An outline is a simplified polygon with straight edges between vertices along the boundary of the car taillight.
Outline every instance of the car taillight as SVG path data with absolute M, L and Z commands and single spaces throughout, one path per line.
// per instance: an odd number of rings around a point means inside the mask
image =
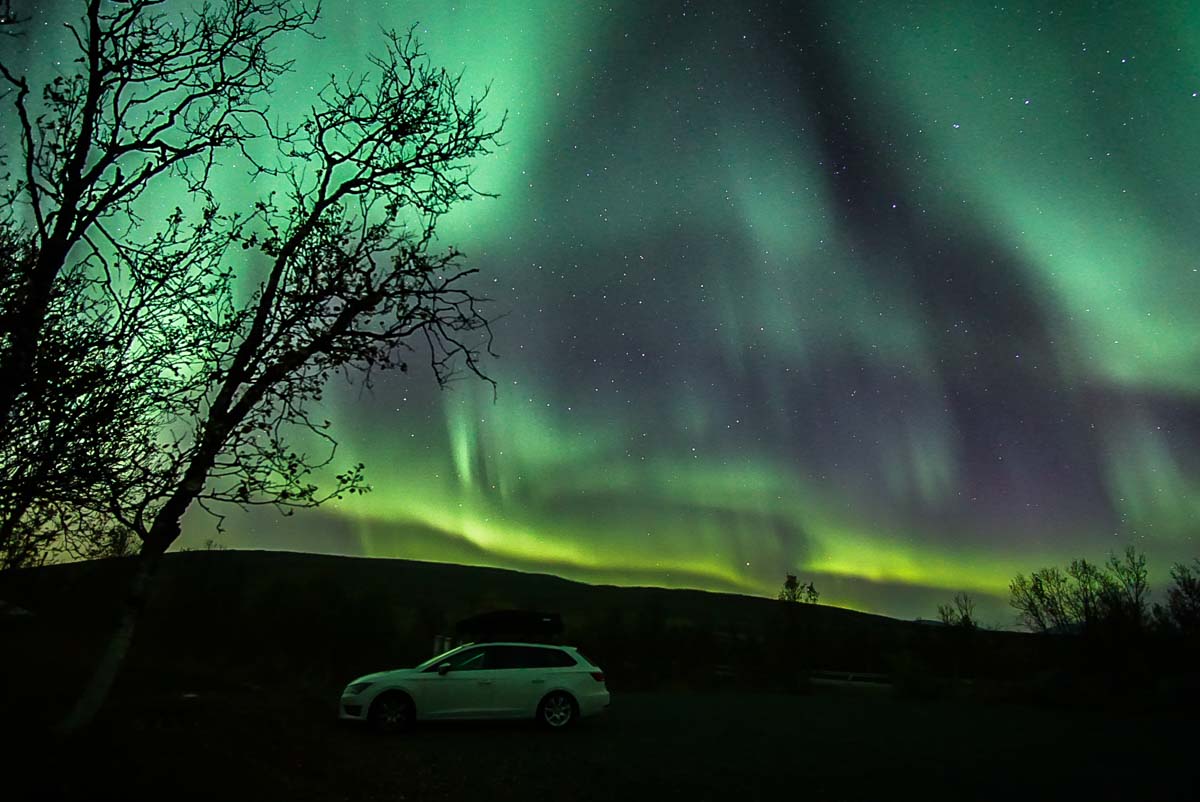
M 605 683 L 605 676 L 603 672 L 591 672 L 592 678 L 598 682 Z

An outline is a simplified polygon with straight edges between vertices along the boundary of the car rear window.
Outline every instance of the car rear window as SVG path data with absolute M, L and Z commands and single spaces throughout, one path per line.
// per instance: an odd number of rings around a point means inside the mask
M 575 648 L 574 651 L 583 662 L 592 666 L 597 666 L 598 664 L 585 654 L 577 648 Z
M 548 667 L 569 667 L 577 665 L 575 659 L 568 653 L 564 651 L 556 649 L 540 649 L 536 651 L 544 653 L 545 665 Z

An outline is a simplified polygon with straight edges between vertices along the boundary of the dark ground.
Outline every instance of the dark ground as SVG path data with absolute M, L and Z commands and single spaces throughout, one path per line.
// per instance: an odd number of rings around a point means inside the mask
M 21 755 L 16 771 L 26 789 L 9 799 L 504 800 L 733 799 L 1181 800 L 1197 798 L 1194 722 L 1181 718 L 1049 711 L 1020 706 L 895 699 L 886 690 L 816 691 L 806 696 L 742 692 L 618 694 L 609 713 L 565 733 L 548 733 L 523 723 L 428 724 L 398 736 L 380 736 L 333 719 L 333 700 L 283 696 L 267 691 L 257 695 L 247 692 L 202 695 L 193 699 L 148 696 L 114 703 L 90 735 L 69 746 L 40 749 L 38 758 Z
M 75 740 L 57 743 L 41 733 L 68 708 L 110 629 L 127 565 L 112 562 L 53 567 L 0 578 L 0 598 L 34 611 L 34 616 L 0 622 L 0 800 L 51 799 L 104 800 L 733 800 L 1180 800 L 1198 799 L 1195 672 L 1175 677 L 1174 694 L 1113 697 L 1110 686 L 1072 672 L 1045 670 L 1057 660 L 1048 640 L 999 632 L 968 644 L 908 623 L 824 607 L 783 608 L 779 602 L 718 594 L 594 587 L 533 575 L 406 562 L 256 553 L 196 553 L 170 556 L 117 686 L 94 728 Z M 380 737 L 335 719 L 337 695 L 346 681 L 369 671 L 411 664 L 428 655 L 432 633 L 470 612 L 515 606 L 563 611 L 569 638 L 604 666 L 614 698 L 609 714 L 565 733 L 546 733 L 523 723 L 427 724 L 399 737 Z M 890 672 L 897 686 L 838 688 L 800 682 L 806 658 L 816 667 Z M 1151 668 L 1136 686 L 1152 690 L 1167 676 Z M 728 688 L 713 687 L 718 666 Z M 978 680 L 960 683 L 972 667 Z

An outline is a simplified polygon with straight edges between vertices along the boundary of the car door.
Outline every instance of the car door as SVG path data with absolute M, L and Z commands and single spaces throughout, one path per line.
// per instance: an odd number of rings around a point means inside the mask
M 488 667 L 489 647 L 473 647 L 454 654 L 446 662 L 450 663 L 450 670 L 442 674 L 436 665 L 427 668 L 418 679 L 419 692 L 418 715 L 422 718 L 466 718 L 487 717 L 492 709 L 493 673 Z
M 514 718 L 532 716 L 545 692 L 549 659 L 546 653 L 552 650 L 531 646 L 514 646 L 496 647 L 493 698 L 494 713 L 497 717 Z

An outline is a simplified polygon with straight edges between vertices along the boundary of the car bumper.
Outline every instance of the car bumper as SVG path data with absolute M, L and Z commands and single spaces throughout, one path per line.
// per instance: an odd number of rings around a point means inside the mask
M 606 690 L 604 690 L 584 695 L 580 695 L 577 700 L 579 705 L 580 717 L 590 717 L 604 712 L 608 707 L 610 703 L 610 693 Z
M 338 719 L 360 721 L 366 720 L 368 707 L 367 700 L 361 697 L 355 696 L 343 696 L 340 700 L 338 707 Z

